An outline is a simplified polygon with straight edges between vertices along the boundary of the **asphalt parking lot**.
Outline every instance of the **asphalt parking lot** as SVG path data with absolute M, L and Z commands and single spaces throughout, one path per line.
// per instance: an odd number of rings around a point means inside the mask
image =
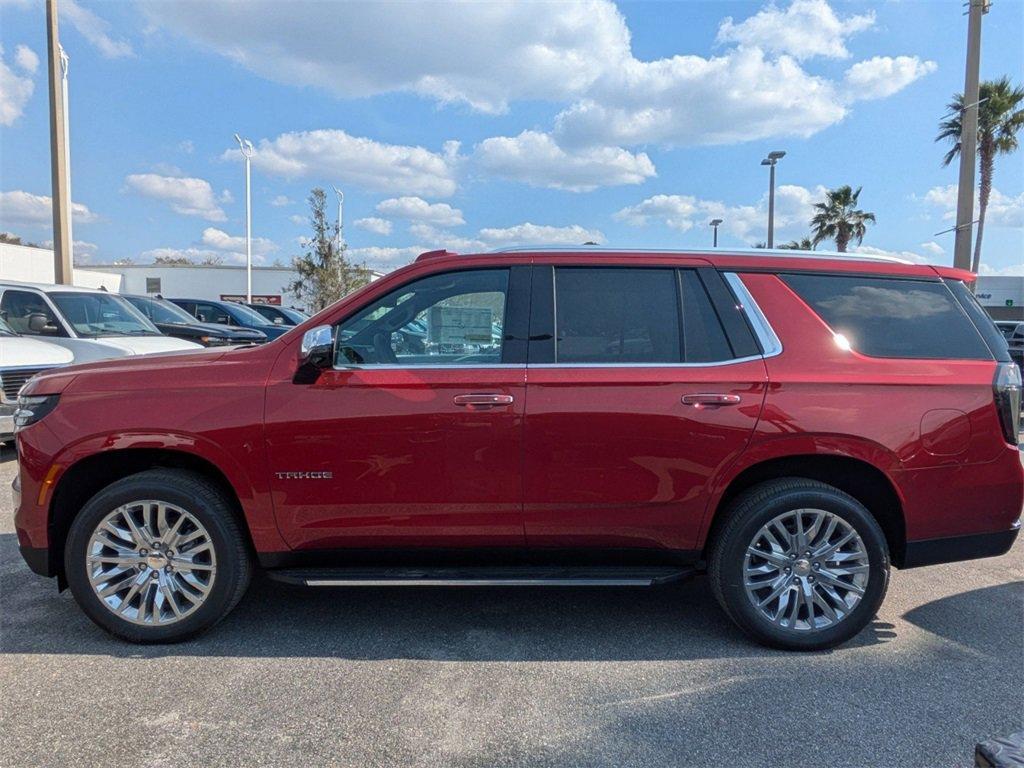
M 848 646 L 827 653 L 794 654 L 765 650 L 743 639 L 718 609 L 703 579 L 650 590 L 604 589 L 415 589 L 309 590 L 258 579 L 239 608 L 213 631 L 188 644 L 140 648 L 112 639 L 88 622 L 68 594 L 30 573 L 18 554 L 7 488 L 17 468 L 9 451 L 0 458 L 0 762 L 4 766 L 521 766 L 967 766 L 977 741 L 1021 729 L 1024 719 L 1024 543 L 1002 558 L 895 573 L 887 601 L 875 623 Z

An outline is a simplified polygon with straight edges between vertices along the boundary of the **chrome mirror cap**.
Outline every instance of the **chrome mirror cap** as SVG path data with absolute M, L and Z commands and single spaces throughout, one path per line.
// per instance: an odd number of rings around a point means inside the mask
M 300 365 L 312 364 L 316 367 L 325 367 L 330 365 L 333 348 L 333 337 L 331 325 L 321 325 L 306 331 L 303 336 L 300 349 Z

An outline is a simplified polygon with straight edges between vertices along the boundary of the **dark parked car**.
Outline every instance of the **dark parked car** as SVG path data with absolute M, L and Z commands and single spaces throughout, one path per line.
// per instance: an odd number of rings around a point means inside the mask
M 1011 358 L 1016 362 L 1018 366 L 1024 368 L 1024 322 L 1018 321 L 996 321 L 996 325 L 1006 340 Z
M 261 315 L 268 321 L 276 325 L 295 326 L 309 319 L 309 315 L 294 308 L 265 304 L 254 303 L 243 304 Z
M 469 255 L 429 252 L 279 338 L 259 347 L 122 359 L 38 374 L 21 391 L 16 421 L 19 460 L 14 521 L 21 553 L 35 572 L 59 578 L 94 623 L 137 643 L 181 640 L 213 625 L 239 603 L 257 567 L 276 580 L 312 587 L 658 585 L 702 572 L 728 617 L 762 644 L 791 649 L 826 649 L 848 640 L 870 624 L 886 594 L 892 568 L 909 568 L 1005 554 L 1020 532 L 1024 477 L 1018 446 L 1021 377 L 1004 340 L 971 292 L 971 272 L 849 254 L 728 252 L 538 251 Z M 406 349 L 411 321 L 427 334 L 424 348 Z M 707 620 L 682 606 L 677 621 Z M 316 622 L 288 604 L 289 620 Z
M 259 344 L 267 341 L 267 335 L 259 330 L 221 324 L 200 322 L 193 316 L 177 305 L 164 298 L 136 295 L 122 295 L 141 312 L 165 335 L 188 340 L 207 346 L 218 346 L 240 344 Z
M 173 298 L 169 300 L 203 323 L 213 323 L 257 330 L 263 333 L 269 340 L 273 340 L 290 330 L 291 326 L 275 325 L 262 316 L 243 304 L 232 302 L 202 299 Z

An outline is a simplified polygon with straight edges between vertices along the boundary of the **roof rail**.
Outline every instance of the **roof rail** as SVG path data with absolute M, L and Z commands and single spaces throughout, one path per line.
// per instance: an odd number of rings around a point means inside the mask
M 803 251 L 792 249 L 742 248 L 696 248 L 676 249 L 654 248 L 649 249 L 554 245 L 537 245 L 535 246 L 520 246 L 497 249 L 489 252 L 493 254 L 523 252 L 563 252 L 586 253 L 596 252 L 609 253 L 660 254 L 697 255 L 736 255 L 769 256 L 812 259 L 819 258 L 859 261 L 880 261 L 905 264 L 914 263 L 898 257 L 872 254 L 829 251 Z
M 437 250 L 433 250 L 421 253 L 415 260 L 415 262 L 419 262 L 446 256 L 457 256 L 457 253 L 448 251 L 444 249 L 439 249 Z

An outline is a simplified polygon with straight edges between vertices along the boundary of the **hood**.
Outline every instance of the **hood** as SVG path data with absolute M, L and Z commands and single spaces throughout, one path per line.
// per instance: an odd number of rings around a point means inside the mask
M 30 379 L 23 392 L 31 395 L 60 394 L 76 379 L 88 380 L 97 376 L 108 384 L 103 388 L 117 390 L 116 383 L 140 376 L 148 377 L 152 387 L 152 375 L 157 374 L 161 381 L 187 381 L 197 368 L 217 361 L 227 353 L 226 348 L 205 348 L 189 343 L 190 350 L 156 355 L 131 355 L 72 365 L 40 374 Z
M 15 336 L 0 336 L 0 368 L 17 367 L 30 367 L 57 366 L 69 363 L 73 360 L 74 356 L 71 351 L 60 346 L 32 338 Z
M 242 340 L 265 340 L 265 335 L 261 332 L 254 329 L 242 327 L 234 327 L 221 324 L 209 323 L 202 323 L 197 321 L 192 323 L 155 323 L 161 329 L 173 329 L 192 331 L 199 335 L 207 335 L 219 338 Z
M 276 339 L 296 326 L 279 325 L 273 324 L 266 324 L 268 325 L 255 326 L 249 327 L 252 329 L 260 332 L 265 335 L 268 340 Z
M 115 348 L 124 354 L 133 355 L 140 355 L 183 350 L 194 350 L 200 348 L 197 344 L 184 340 L 160 335 L 158 336 L 106 336 L 92 340 L 97 344 Z

